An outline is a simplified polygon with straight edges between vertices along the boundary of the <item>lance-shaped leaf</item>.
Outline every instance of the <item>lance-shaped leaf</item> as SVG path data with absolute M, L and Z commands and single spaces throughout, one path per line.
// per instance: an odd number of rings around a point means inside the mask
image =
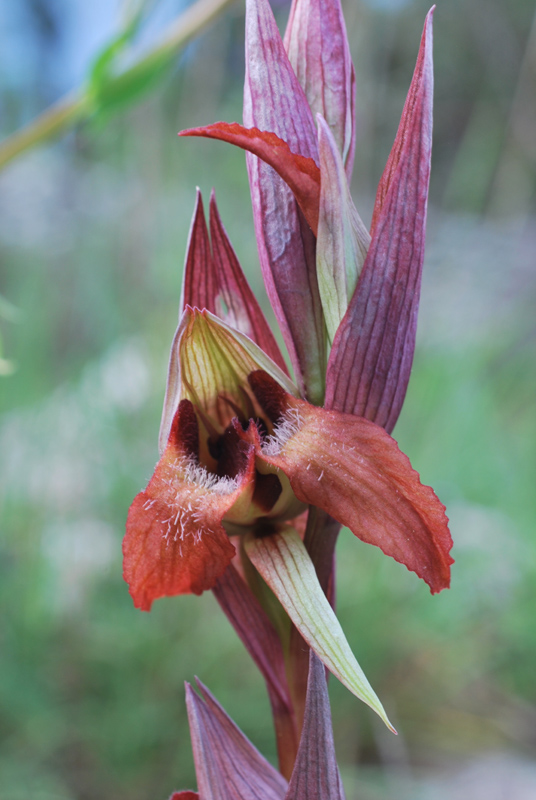
M 293 773 L 289 785 L 285 800 L 344 800 L 345 796 L 335 756 L 330 706 L 324 666 L 311 649 L 309 659 L 309 670 L 304 720 L 300 744 Z
M 332 132 L 349 179 L 352 173 L 355 143 L 355 74 L 351 58 L 345 24 L 339 0 L 293 0 L 284 40 L 289 59 L 304 90 L 313 114 L 320 113 L 326 120 Z
M 416 66 L 396 139 L 378 190 L 373 223 L 371 244 L 356 290 L 335 338 L 328 365 L 326 396 L 326 406 L 373 420 L 390 432 L 396 423 L 404 400 L 413 360 L 425 238 L 426 215 L 432 140 L 432 105 L 433 83 L 432 58 L 432 9 L 427 16 Z
M 286 343 L 301 391 L 313 402 L 322 402 L 324 393 L 325 361 L 324 323 L 316 273 L 314 236 L 298 208 L 291 190 L 270 166 L 248 153 L 246 157 L 248 168 L 259 257 L 267 291 Z M 244 93 L 244 126 L 272 132 L 285 141 L 292 152 L 317 160 L 316 132 L 313 118 L 303 91 L 289 62 L 268 0 L 246 0 L 246 75 Z
M 289 480 L 294 493 L 300 501 L 317 506 L 349 529 L 360 539 L 376 546 L 425 580 L 434 594 L 449 586 L 452 540 L 444 507 L 431 488 L 422 484 L 417 473 L 396 443 L 381 427 L 362 418 L 316 407 L 288 395 L 270 377 L 259 372 L 251 375 L 249 381 L 262 406 L 275 424 L 274 436 L 261 446 L 262 457 L 267 463 L 282 470 Z
M 273 715 L 281 774 L 290 776 L 294 762 L 297 744 L 297 735 L 296 723 L 285 672 L 285 662 L 281 642 L 273 625 L 257 599 L 231 563 L 214 587 L 213 592 L 218 602 L 265 679 Z
M 188 242 L 180 307 L 182 313 L 186 306 L 206 309 L 251 338 L 282 370 L 287 371 L 283 357 L 262 311 L 245 277 L 221 220 L 213 191 L 210 200 L 210 231 L 212 242 L 211 249 L 205 218 L 201 193 L 198 189 Z
M 325 120 L 319 113 L 317 119 L 319 127 L 319 149 L 321 180 L 320 205 L 317 244 L 317 274 L 329 341 L 332 342 L 354 292 L 361 269 L 365 260 L 370 242 L 370 236 L 356 209 L 351 196 L 342 159 L 332 134 Z
M 287 143 L 273 133 L 255 128 L 247 128 L 237 123 L 218 122 L 207 126 L 180 131 L 179 136 L 195 136 L 220 140 L 233 144 L 259 157 L 266 163 L 273 167 L 294 193 L 296 199 L 314 234 L 317 234 L 320 190 L 320 171 L 314 160 L 292 152 Z
M 229 399 L 239 400 L 247 383 L 247 376 L 254 370 L 260 368 L 266 371 L 291 394 L 298 394 L 297 388 L 286 374 L 250 339 L 209 312 L 187 307 L 176 331 L 171 348 L 167 386 L 161 423 L 159 444 L 161 453 L 166 447 L 172 420 L 180 400 L 186 398 L 192 401 L 197 408 L 209 415 L 224 428 L 235 414 L 230 413 Z
M 355 658 L 345 637 L 341 627 L 318 581 L 313 564 L 301 539 L 294 529 L 288 528 L 260 539 L 248 534 L 245 544 L 246 551 L 251 561 L 277 597 L 307 644 L 311 647 L 329 670 L 354 694 L 374 710 L 391 730 L 393 729 L 380 702 Z
M 202 683 L 197 681 L 203 700 L 196 694 L 190 685 L 186 683 L 186 701 L 199 795 L 202 800 L 283 800 L 287 787 L 287 782 L 266 760 L 244 735 Z

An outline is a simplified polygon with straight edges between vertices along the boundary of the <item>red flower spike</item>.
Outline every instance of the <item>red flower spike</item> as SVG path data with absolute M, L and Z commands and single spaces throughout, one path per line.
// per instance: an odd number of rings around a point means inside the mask
M 287 787 L 287 782 L 266 760 L 244 735 L 202 683 L 197 681 L 202 698 L 195 693 L 190 685 L 186 683 L 186 699 L 194 759 L 200 800 L 283 800 Z
M 320 660 L 311 649 L 309 659 L 309 669 L 304 720 L 300 744 L 293 773 L 289 785 L 285 800 L 346 800 L 336 761 L 331 720 L 331 715 L 325 670 Z
M 184 271 L 182 295 L 180 307 L 182 313 L 186 306 L 209 310 L 253 340 L 287 373 L 287 368 L 280 350 L 263 313 L 246 279 L 219 215 L 213 190 L 210 200 L 210 232 L 212 243 L 211 249 L 205 218 L 201 193 L 198 189 L 189 237 Z
M 287 143 L 273 133 L 255 128 L 246 128 L 236 123 L 219 122 L 210 125 L 181 131 L 178 136 L 196 136 L 221 140 L 237 146 L 257 156 L 276 170 L 292 191 L 315 236 L 318 227 L 320 181 L 320 171 L 314 160 L 291 152 Z
M 374 214 L 371 244 L 355 292 L 334 340 L 327 371 L 326 406 L 372 420 L 390 432 L 398 419 L 406 392 L 413 360 L 425 238 L 427 200 L 431 158 L 433 73 L 432 68 L 432 8 L 426 19 L 415 71 L 394 145 L 378 189 Z
M 143 610 L 150 610 L 153 601 L 159 597 L 188 593 L 200 594 L 213 586 L 218 577 L 224 572 L 235 553 L 235 549 L 222 525 L 222 519 L 237 501 L 241 500 L 247 490 L 253 491 L 255 467 L 252 449 L 248 453 L 243 469 L 235 480 L 210 476 L 195 460 L 198 435 L 198 428 L 194 410 L 190 400 L 181 400 L 173 421 L 167 446 L 145 491 L 137 495 L 130 507 L 123 544 L 124 564 L 124 578 L 128 584 L 135 606 Z
M 316 276 L 314 235 L 300 213 L 291 190 L 270 167 L 249 152 L 246 156 L 249 175 L 256 235 L 262 272 L 270 300 L 287 346 L 301 392 L 313 402 L 322 402 L 325 382 L 325 349 L 323 316 Z M 244 126 L 273 132 L 287 143 L 291 151 L 317 161 L 317 145 L 314 121 L 305 96 L 288 59 L 268 0 L 246 0 L 246 74 L 244 94 Z
M 345 24 L 339 0 L 293 0 L 284 39 L 288 56 L 306 96 L 313 115 L 320 113 L 328 123 L 343 159 L 349 181 L 352 173 L 355 145 L 355 74 L 351 58 Z
M 433 594 L 449 586 L 452 542 L 443 506 L 431 488 L 421 484 L 418 473 L 412 469 L 409 459 L 400 451 L 396 442 L 380 427 L 364 419 L 316 407 L 288 395 L 273 379 L 261 372 L 255 372 L 249 379 L 254 392 L 271 419 L 278 420 L 274 437 L 260 449 L 264 460 L 285 473 L 297 498 L 303 502 L 315 505 L 349 528 L 362 541 L 379 546 L 383 552 L 403 564 L 427 582 Z

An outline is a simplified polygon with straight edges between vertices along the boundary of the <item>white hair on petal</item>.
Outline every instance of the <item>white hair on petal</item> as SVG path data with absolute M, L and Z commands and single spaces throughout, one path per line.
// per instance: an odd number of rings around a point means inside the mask
M 302 421 L 298 409 L 294 407 L 290 407 L 285 413 L 275 427 L 272 435 L 268 436 L 262 445 L 262 452 L 267 456 L 277 456 L 291 437 L 298 433 L 302 425 Z
M 217 494 L 224 495 L 231 494 L 238 488 L 238 478 L 231 478 L 224 476 L 219 476 L 213 473 L 208 472 L 206 468 L 202 466 L 192 457 L 183 461 L 181 465 L 184 480 L 200 488 L 212 491 Z

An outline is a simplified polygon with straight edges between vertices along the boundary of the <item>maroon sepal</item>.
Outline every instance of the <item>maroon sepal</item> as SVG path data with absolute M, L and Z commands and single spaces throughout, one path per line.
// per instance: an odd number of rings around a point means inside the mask
M 198 189 L 189 237 L 184 271 L 182 295 L 180 308 L 182 313 L 186 306 L 207 310 L 223 319 L 249 337 L 288 375 L 288 371 L 284 359 L 263 313 L 247 281 L 220 217 L 213 190 L 210 200 L 210 243 L 205 217 L 201 193 Z
M 314 116 L 319 112 L 329 125 L 343 159 L 349 182 L 352 173 L 355 145 L 355 76 L 340 0 L 293 0 L 284 37 L 284 42 L 289 58 L 304 91 Z
M 416 67 L 393 148 L 378 188 L 373 220 L 371 244 L 355 292 L 335 337 L 328 364 L 325 407 L 364 417 L 391 431 L 399 416 L 407 388 L 413 359 L 424 250 L 427 201 L 431 158 L 433 73 L 432 68 L 432 8 L 426 19 Z
M 197 681 L 202 698 L 194 692 L 190 685 L 186 683 L 186 701 L 199 795 L 205 800 L 283 800 L 288 783 L 266 760 L 244 735 L 202 683 Z
M 291 190 L 272 168 L 252 154 L 246 153 L 256 234 L 262 272 L 270 299 L 289 352 L 301 392 L 314 402 L 322 402 L 324 390 L 325 361 L 324 321 L 316 274 L 315 238 L 298 207 Z M 288 59 L 268 0 L 246 0 L 246 75 L 244 93 L 244 127 L 271 131 L 287 143 L 292 152 L 317 161 L 318 157 L 316 128 L 307 100 Z
M 285 800 L 344 800 L 345 796 L 335 756 L 330 707 L 324 665 L 311 649 L 309 659 L 309 671 L 303 728 L 297 757 Z

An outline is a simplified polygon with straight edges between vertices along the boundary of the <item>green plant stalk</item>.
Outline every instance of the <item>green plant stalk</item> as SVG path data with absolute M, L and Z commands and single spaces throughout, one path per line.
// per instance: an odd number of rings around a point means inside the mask
M 74 124 L 89 117 L 95 110 L 95 99 L 91 90 L 84 86 L 67 94 L 32 121 L 0 143 L 0 169 L 26 151 L 57 135 Z M 111 79 L 109 85 L 110 90 L 120 90 L 122 84 L 129 83 L 153 68 L 163 65 L 182 47 L 224 10 L 234 0 L 198 0 L 195 4 L 182 13 L 168 28 L 163 36 L 150 50 L 131 66 Z

